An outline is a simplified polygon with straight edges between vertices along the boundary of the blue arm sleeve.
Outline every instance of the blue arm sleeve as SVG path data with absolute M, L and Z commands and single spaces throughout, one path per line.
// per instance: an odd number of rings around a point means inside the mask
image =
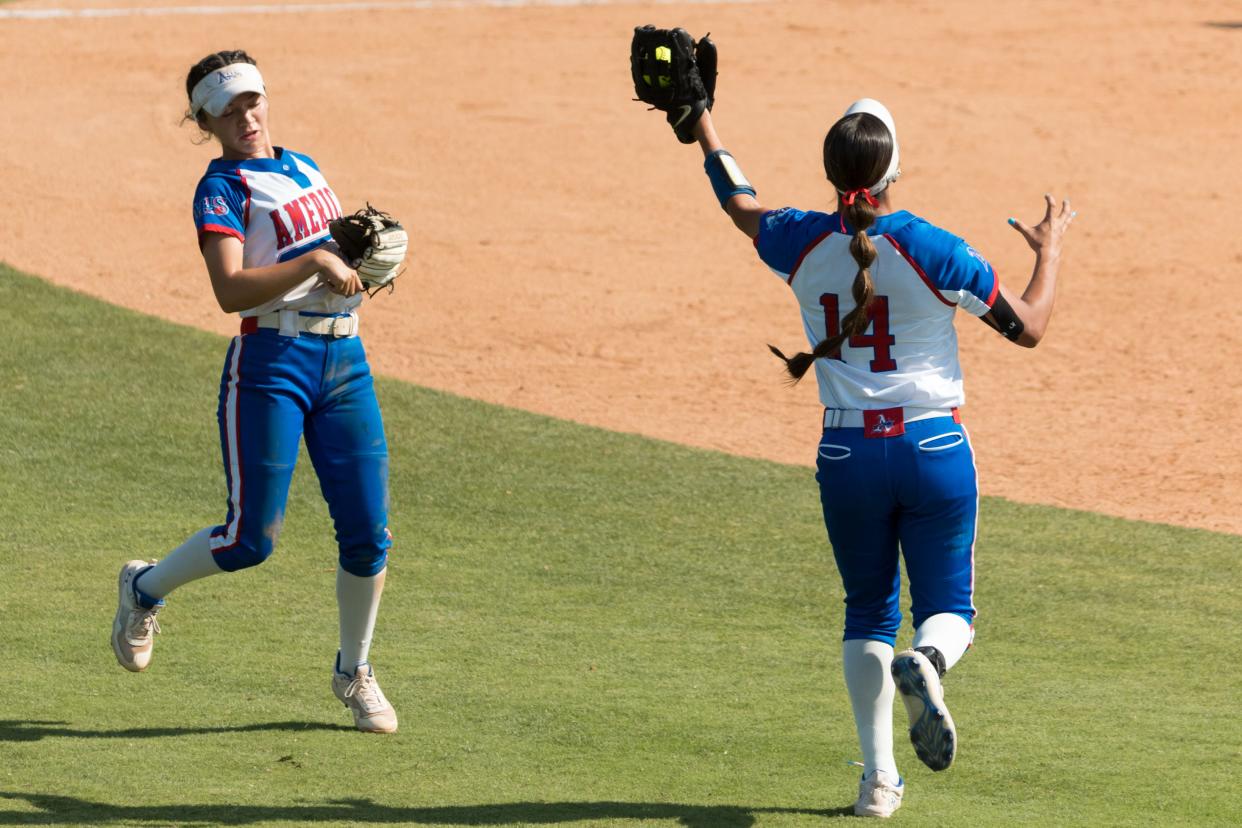
M 726 150 L 720 149 L 711 153 L 705 160 L 704 167 L 721 208 L 727 211 L 727 205 L 731 198 L 740 194 L 747 194 L 753 197 L 757 194 L 754 188 L 745 177 L 733 156 Z

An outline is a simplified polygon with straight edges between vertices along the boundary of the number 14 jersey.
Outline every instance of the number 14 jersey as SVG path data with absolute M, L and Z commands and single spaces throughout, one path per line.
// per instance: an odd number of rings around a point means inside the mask
M 879 216 L 868 232 L 878 256 L 869 269 L 876 290 L 865 332 L 845 340 L 837 354 L 815 361 L 821 403 L 826 407 L 863 410 L 896 407 L 954 408 L 965 402 L 953 317 L 958 307 L 977 317 L 988 313 L 997 295 L 1000 284 L 991 265 L 961 239 L 905 211 Z M 764 213 L 755 246 L 762 261 L 791 286 L 799 305 L 806 334 L 812 346 L 840 331 L 841 321 L 855 306 L 851 288 L 859 267 L 848 249 L 854 232 L 840 215 L 785 209 Z

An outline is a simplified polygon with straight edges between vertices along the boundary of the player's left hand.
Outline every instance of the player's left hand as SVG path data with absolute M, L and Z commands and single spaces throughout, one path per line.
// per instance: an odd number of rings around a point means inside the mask
M 696 42 L 683 28 L 659 29 L 651 25 L 635 27 L 631 45 L 630 63 L 637 99 L 666 113 L 666 118 L 681 143 L 695 143 L 695 127 L 705 112 L 713 107 L 717 72 L 717 50 L 708 35 Z
M 1045 215 L 1039 224 L 1032 228 L 1012 217 L 1008 222 L 1022 235 L 1033 250 L 1043 258 L 1059 258 L 1063 237 L 1077 214 L 1071 207 L 1069 199 L 1064 199 L 1058 209 L 1054 197 L 1050 194 L 1045 194 L 1046 210 Z

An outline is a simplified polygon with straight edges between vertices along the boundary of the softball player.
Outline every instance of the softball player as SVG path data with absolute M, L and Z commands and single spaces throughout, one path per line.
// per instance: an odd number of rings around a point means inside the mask
M 327 247 L 329 221 L 341 215 L 340 203 L 312 158 L 271 144 L 268 127 L 268 102 L 263 79 L 253 59 L 242 51 L 221 51 L 208 56 L 191 68 L 186 83 L 190 117 L 221 144 L 221 156 L 210 162 L 194 194 L 193 211 L 202 256 L 221 310 L 240 313 L 241 329 L 228 348 L 220 389 L 218 416 L 228 495 L 227 514 L 222 524 L 200 530 L 158 563 L 131 559 L 121 569 L 112 643 L 118 662 L 129 671 L 145 671 L 150 661 L 158 613 L 169 593 L 192 580 L 258 565 L 271 554 L 282 524 L 289 485 L 303 435 L 334 523 L 339 550 L 336 590 L 339 607 L 340 646 L 332 676 L 333 693 L 350 709 L 360 731 L 395 732 L 398 719 L 375 679 L 367 658 L 384 582 L 391 537 L 387 527 L 387 449 L 381 416 L 357 325 L 362 286 L 357 274 Z
M 1051 314 L 1063 236 L 1075 213 L 1047 195 L 1044 219 L 1034 227 L 1009 219 L 1037 254 L 1033 275 L 1020 296 L 1001 285 L 991 265 L 963 240 L 896 206 L 891 187 L 901 172 L 893 117 L 880 102 L 863 98 L 829 129 L 823 148 L 825 173 L 836 191 L 836 213 L 764 208 L 733 157 L 722 148 L 707 110 L 693 127 L 714 192 L 736 226 L 753 240 L 760 259 L 792 288 L 812 351 L 784 358 L 794 380 L 814 366 L 825 411 L 817 465 L 824 519 L 845 590 L 844 672 L 863 756 L 857 815 L 887 817 L 900 805 L 904 787 L 892 750 L 892 708 L 895 692 L 903 697 L 915 752 L 932 770 L 943 770 L 953 762 L 958 738 L 940 686 L 942 677 L 963 655 L 973 639 L 974 555 L 978 491 L 973 452 L 959 413 L 964 397 L 953 318 L 958 308 L 979 318 L 1017 344 L 1033 348 L 1042 337 Z M 900 622 L 898 550 L 907 562 L 915 630 L 913 648 L 893 655 Z

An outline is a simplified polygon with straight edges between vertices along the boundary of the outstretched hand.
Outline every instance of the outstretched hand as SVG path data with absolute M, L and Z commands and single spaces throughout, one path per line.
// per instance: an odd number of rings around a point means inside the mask
M 1063 238 L 1070 224 L 1076 215 L 1076 211 L 1071 210 L 1069 198 L 1063 200 L 1058 210 L 1053 195 L 1045 194 L 1046 212 L 1041 222 L 1032 228 L 1014 218 L 1009 218 L 1009 224 L 1023 236 L 1029 245 L 1037 254 L 1047 257 L 1059 257 Z

